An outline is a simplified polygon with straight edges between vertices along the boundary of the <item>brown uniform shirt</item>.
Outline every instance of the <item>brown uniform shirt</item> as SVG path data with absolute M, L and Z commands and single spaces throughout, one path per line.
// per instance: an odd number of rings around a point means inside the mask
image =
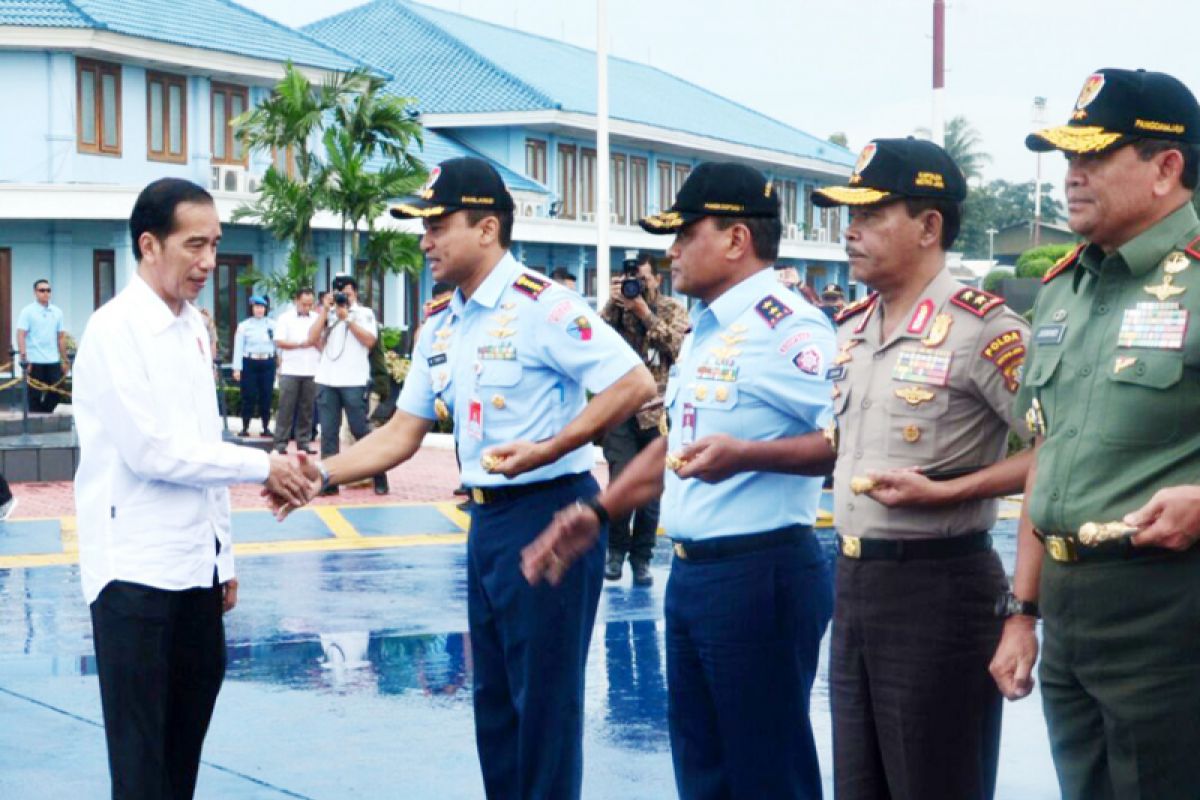
M 889 340 L 882 342 L 882 303 L 873 297 L 843 311 L 838 332 L 839 353 L 829 376 L 834 380 L 834 407 L 839 433 L 835 478 L 834 522 L 842 535 L 900 539 L 947 537 L 989 529 L 997 522 L 997 501 L 979 500 L 948 507 L 888 508 L 865 494 L 855 496 L 850 489 L 850 478 L 888 469 L 917 466 L 930 470 L 988 466 L 1006 455 L 1007 433 L 1011 428 L 1027 438 L 1027 429 L 1012 417 L 1030 327 L 997 296 L 963 286 L 944 269 L 931 281 L 906 319 L 899 322 Z
M 601 317 L 616 330 L 643 360 L 654 378 L 657 390 L 656 397 L 643 406 L 636 414 L 638 426 L 644 430 L 659 427 L 664 411 L 662 402 L 670 370 L 675 363 L 683 340 L 690 326 L 687 310 L 679 301 L 660 292 L 651 306 L 653 317 L 648 327 L 631 311 L 626 311 L 610 301 L 601 311 Z

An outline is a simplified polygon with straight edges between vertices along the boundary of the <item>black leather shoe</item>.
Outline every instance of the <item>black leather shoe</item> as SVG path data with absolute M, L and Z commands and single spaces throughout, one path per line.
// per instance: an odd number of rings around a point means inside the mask
M 609 550 L 608 552 L 605 570 L 605 579 L 615 581 L 621 578 L 623 570 L 623 565 L 625 557 L 624 553 Z
M 639 560 L 635 561 L 631 560 L 631 567 L 633 578 L 633 585 L 641 587 L 651 586 L 654 581 L 648 562 Z
M 319 492 L 320 496 L 334 496 L 340 494 L 340 486 L 329 486 Z
M 385 495 L 389 494 L 389 485 L 386 476 L 375 476 L 374 481 L 374 494 L 379 495 Z
M 250 436 L 249 431 L 244 428 L 238 433 L 238 437 L 242 438 L 246 438 Z

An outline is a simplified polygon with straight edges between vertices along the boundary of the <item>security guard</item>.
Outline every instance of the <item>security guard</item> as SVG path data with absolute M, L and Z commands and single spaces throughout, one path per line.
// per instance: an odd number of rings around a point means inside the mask
M 1200 773 L 1195 762 L 1200 736 L 1200 550 L 1200 420 L 1193 403 L 1200 394 L 1200 327 L 1191 316 L 1200 313 L 1200 225 L 1192 204 L 1200 166 L 1200 107 L 1192 93 L 1173 76 L 1140 70 L 1102 69 L 1088 78 L 1066 125 L 1033 133 L 1025 142 L 1032 150 L 1062 150 L 1068 158 L 1066 189 L 1070 228 L 1087 241 L 1047 274 L 1035 307 L 1032 347 L 1020 400 L 1039 439 L 1034 476 L 1023 507 L 1029 519 L 1019 547 L 1015 592 L 1027 600 L 1038 600 L 1044 617 L 1041 681 L 1050 741 L 1064 799 L 1130 798 L 1195 800 L 1200 794 Z M 1038 644 L 1031 623 L 1014 619 L 1008 623 L 992 669 L 1004 693 L 1014 699 L 1028 693 Z
M 808 708 L 821 640 L 831 614 L 832 594 L 828 565 L 812 532 L 822 484 L 820 475 L 831 454 L 822 431 L 831 421 L 830 386 L 824 376 L 833 356 L 834 335 L 822 312 L 780 287 L 770 267 L 777 254 L 781 231 L 779 200 L 772 183 L 756 170 L 744 165 L 705 163 L 690 173 L 670 210 L 640 221 L 646 231 L 677 236 L 669 251 L 675 289 L 699 299 L 664 396 L 670 422 L 669 435 L 644 449 L 593 506 L 562 512 L 553 528 L 525 553 L 523 566 L 528 578 L 557 580 L 563 565 L 588 548 L 607 516 L 628 512 L 663 490 L 662 523 L 676 544 L 665 600 L 669 730 L 678 791 L 683 800 L 820 798 L 822 788 Z
M 351 482 L 383 471 L 413 456 L 435 418 L 453 419 L 463 479 L 474 501 L 467 551 L 468 616 L 474 663 L 474 701 L 478 750 L 488 798 L 578 798 L 581 785 L 584 668 L 602 581 L 605 544 L 602 537 L 557 589 L 530 587 L 518 571 L 519 553 L 565 504 L 595 498 L 593 441 L 604 430 L 627 418 L 655 393 L 654 381 L 640 359 L 580 296 L 523 267 L 509 254 L 514 202 L 494 167 L 477 158 L 456 158 L 438 165 L 420 196 L 392 208 L 394 217 L 422 219 L 426 228 L 421 243 L 434 279 L 458 286 L 453 295 L 440 302 L 422 328 L 393 420 L 346 452 L 321 464 L 325 484 Z
M 267 316 L 268 304 L 265 296 L 255 295 L 248 298 L 252 315 L 240 322 L 235 333 L 232 362 L 233 366 L 232 376 L 234 380 L 241 383 L 241 405 L 242 429 L 238 436 L 249 437 L 249 422 L 257 413 L 262 423 L 262 436 L 272 436 L 269 425 L 272 410 L 271 405 L 276 369 L 276 348 L 274 340 L 275 321 Z
M 850 206 L 846 245 L 852 276 L 876 292 L 838 315 L 838 353 L 830 370 L 840 439 L 834 476 L 836 524 L 840 534 L 830 671 L 836 793 L 839 800 L 886 798 L 897 800 L 988 800 L 995 792 L 1002 700 L 987 670 L 1002 629 L 995 607 L 1008 587 L 988 532 L 997 520 L 996 496 L 1020 491 L 1031 460 L 1030 452 L 1005 459 L 1012 409 L 1026 349 L 1028 325 L 998 297 L 958 283 L 946 267 L 945 256 L 959 230 L 967 183 L 948 153 L 932 142 L 912 139 L 876 139 L 864 147 L 848 185 L 817 189 L 812 200 L 820 207 Z

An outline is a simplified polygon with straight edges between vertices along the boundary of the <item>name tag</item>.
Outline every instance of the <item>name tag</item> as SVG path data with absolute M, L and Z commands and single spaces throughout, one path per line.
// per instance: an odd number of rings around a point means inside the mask
M 1143 302 L 1130 309 L 1125 310 L 1118 336 L 1118 346 L 1128 348 L 1137 347 L 1163 349 L 1182 349 L 1188 321 L 1188 311 L 1173 302 Z
M 428 366 L 432 367 L 447 363 L 447 355 L 443 353 L 427 358 Z
M 844 365 L 840 365 L 829 368 L 826 372 L 825 377 L 826 380 L 835 381 L 840 381 L 844 379 L 846 373 L 846 369 Z
M 893 380 L 945 387 L 948 384 L 953 351 L 922 348 L 905 348 L 900 352 L 892 374 Z
M 1035 332 L 1035 342 L 1040 345 L 1061 344 L 1064 339 L 1067 327 L 1063 324 L 1040 325 Z

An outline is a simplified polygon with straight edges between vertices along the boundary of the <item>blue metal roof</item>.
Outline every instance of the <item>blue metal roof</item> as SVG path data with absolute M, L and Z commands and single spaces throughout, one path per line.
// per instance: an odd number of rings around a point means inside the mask
M 361 65 L 352 58 L 302 32 L 294 30 L 228 0 L 105 0 L 12 0 L 0 3 L 0 25 L 50 27 L 89 28 L 114 32 L 142 38 L 281 62 L 290 59 L 297 64 L 331 70 L 347 71 Z
M 393 75 L 392 90 L 416 97 L 421 111 L 427 113 L 478 113 L 551 109 L 596 114 L 594 51 L 403 0 L 378 0 L 306 26 L 304 31 Z M 610 117 L 850 166 L 857 156 L 849 151 L 653 67 L 610 56 Z
M 511 190 L 529 192 L 550 195 L 548 188 L 520 174 L 447 135 L 430 129 L 424 129 L 424 150 L 418 150 L 414 147 L 414 155 L 429 169 L 446 160 L 459 157 L 475 157 L 487 161 L 498 170 L 507 187 Z M 377 169 L 383 166 L 383 159 L 373 159 L 370 166 Z

